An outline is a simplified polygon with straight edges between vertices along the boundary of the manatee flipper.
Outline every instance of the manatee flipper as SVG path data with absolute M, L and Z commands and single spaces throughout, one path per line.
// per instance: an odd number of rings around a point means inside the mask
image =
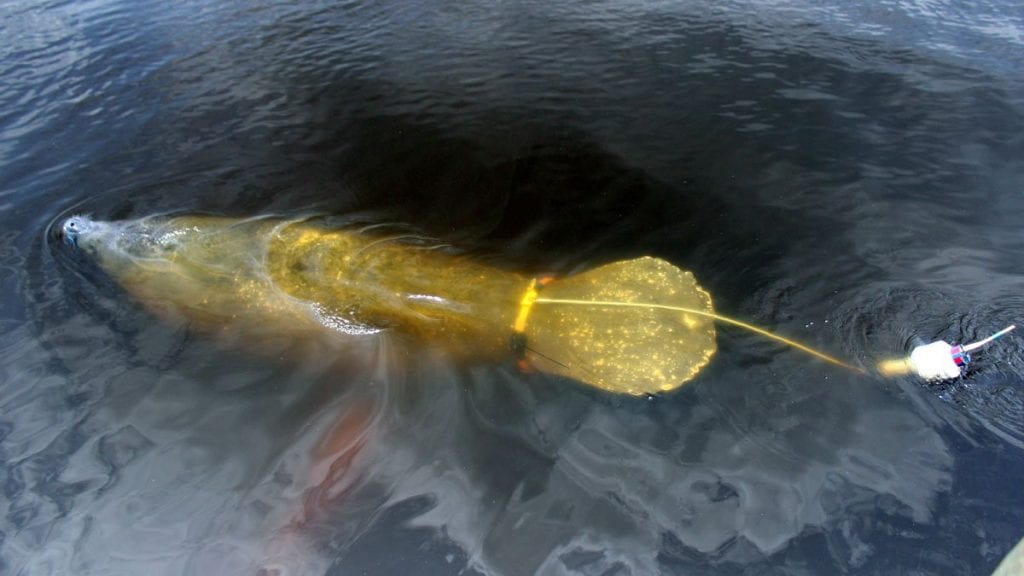
M 371 398 L 357 397 L 340 412 L 336 421 L 311 450 L 308 473 L 305 478 L 298 480 L 306 487 L 284 516 L 279 528 L 273 530 L 265 546 L 261 570 L 267 574 L 281 573 L 285 574 L 315 572 L 313 565 L 318 561 L 315 549 L 324 526 L 332 522 L 348 496 L 359 484 L 360 476 L 355 462 L 369 441 L 371 426 L 377 407 Z

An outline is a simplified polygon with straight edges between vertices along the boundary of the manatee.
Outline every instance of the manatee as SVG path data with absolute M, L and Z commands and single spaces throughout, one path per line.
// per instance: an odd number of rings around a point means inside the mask
M 693 379 L 716 351 L 712 297 L 698 285 L 693 275 L 659 258 L 645 257 L 609 263 L 567 277 L 539 277 L 489 264 L 414 236 L 381 234 L 381 228 L 348 228 L 329 225 L 327 218 L 235 218 L 200 216 L 156 216 L 107 223 L 82 216 L 69 217 L 59 228 L 66 243 L 91 258 L 126 291 L 153 311 L 178 313 L 203 330 L 231 330 L 240 337 L 373 338 L 383 331 L 466 362 L 518 361 L 522 367 L 567 377 L 608 391 L 635 395 L 670 391 Z

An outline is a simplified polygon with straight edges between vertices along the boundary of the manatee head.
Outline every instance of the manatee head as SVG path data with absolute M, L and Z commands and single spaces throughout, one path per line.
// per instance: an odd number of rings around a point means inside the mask
M 114 222 L 97 221 L 86 215 L 76 215 L 67 219 L 60 225 L 59 234 L 65 244 L 92 259 L 110 274 L 117 276 L 127 268 L 137 266 L 142 262 L 150 262 L 169 258 L 176 248 L 181 235 L 181 230 L 175 230 L 168 226 L 169 220 L 160 218 L 151 218 Z
M 265 264 L 267 245 L 282 221 L 270 219 L 236 219 L 208 216 L 155 216 L 129 220 L 106 222 L 79 215 L 71 217 L 60 223 L 59 235 L 70 250 L 94 263 L 129 293 L 148 307 L 162 313 L 174 313 L 200 323 L 218 327 L 226 323 L 238 324 L 250 320 L 264 331 L 275 330 L 285 332 L 293 325 L 302 324 L 310 315 L 308 304 L 290 297 L 273 282 Z
M 89 216 L 83 215 L 75 215 L 62 222 L 59 228 L 59 236 L 64 244 L 75 250 L 80 250 L 91 256 L 95 256 L 99 250 L 103 248 L 118 236 L 119 229 L 124 227 L 122 223 L 112 223 L 96 220 Z
M 107 222 L 96 220 L 84 215 L 76 215 L 67 219 L 61 224 L 59 233 L 64 243 L 76 249 L 81 249 L 89 254 L 93 254 L 112 249 L 127 249 L 132 253 L 138 253 L 137 248 L 147 245 L 152 237 L 153 226 L 151 221 L 147 219 L 119 222 Z M 145 256 L 139 252 L 137 256 Z

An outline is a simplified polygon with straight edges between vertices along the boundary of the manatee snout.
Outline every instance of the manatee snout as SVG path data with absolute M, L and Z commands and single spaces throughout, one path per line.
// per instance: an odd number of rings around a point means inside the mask
M 59 236 L 64 243 L 77 249 L 80 235 L 87 234 L 96 228 L 96 223 L 89 218 L 84 216 L 72 216 L 63 222 L 60 227 L 58 232 Z

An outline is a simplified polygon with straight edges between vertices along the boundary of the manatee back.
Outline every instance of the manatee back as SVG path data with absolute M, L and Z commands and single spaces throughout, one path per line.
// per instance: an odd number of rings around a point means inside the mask
M 299 223 L 277 231 L 268 253 L 268 268 L 276 287 L 296 298 L 316 303 L 350 325 L 377 328 L 445 350 L 456 357 L 495 358 L 509 355 L 509 335 L 518 297 L 528 283 L 524 276 L 480 263 L 466 257 L 451 254 L 432 245 L 408 242 L 401 236 L 368 235 L 352 230 L 323 228 L 313 224 Z

